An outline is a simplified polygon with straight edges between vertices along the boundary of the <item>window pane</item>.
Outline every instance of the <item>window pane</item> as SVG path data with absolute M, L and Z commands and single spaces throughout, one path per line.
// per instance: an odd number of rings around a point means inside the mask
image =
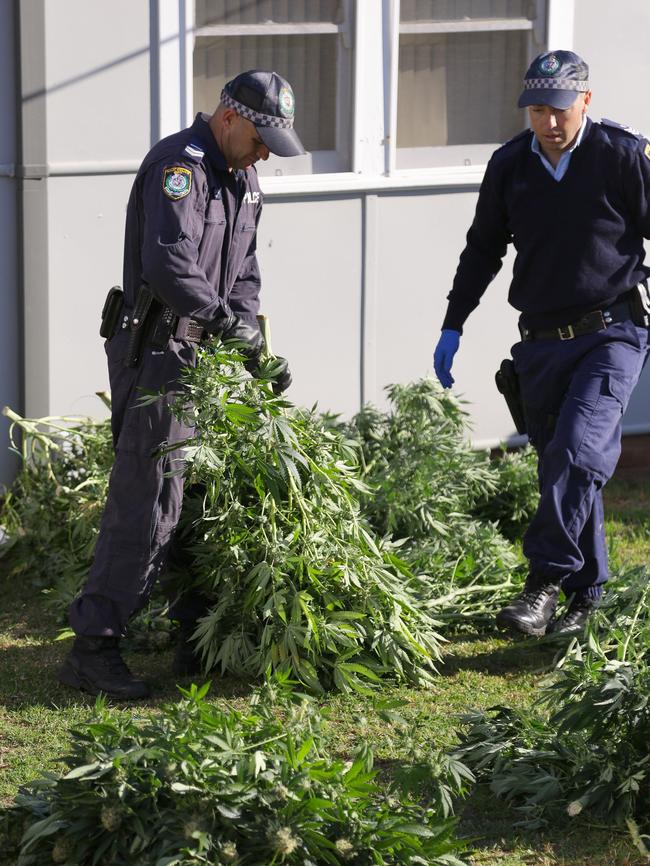
M 196 26 L 247 24 L 320 22 L 338 23 L 342 18 L 342 3 L 338 0 L 196 0 Z
M 250 69 L 272 69 L 287 79 L 294 89 L 296 100 L 295 128 L 307 150 L 334 150 L 336 146 L 336 71 L 337 35 L 293 35 L 292 36 L 198 37 L 195 42 L 194 59 L 194 110 L 212 113 L 216 107 L 224 84 L 241 72 Z
M 501 143 L 524 128 L 525 119 L 516 105 L 528 56 L 528 37 L 525 32 L 514 30 L 470 33 L 406 35 L 400 36 L 399 57 L 397 148 L 414 148 L 472 144 Z M 406 163 L 400 159 L 398 150 L 398 167 L 405 167 Z
M 534 16 L 534 4 L 529 0 L 401 0 L 400 9 L 400 20 L 404 22 L 449 21 L 498 18 L 524 18 Z

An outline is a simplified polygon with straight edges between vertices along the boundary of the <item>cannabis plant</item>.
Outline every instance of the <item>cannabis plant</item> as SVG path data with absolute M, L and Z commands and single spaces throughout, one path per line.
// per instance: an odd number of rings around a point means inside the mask
M 650 628 L 648 605 L 648 571 L 636 568 L 616 578 L 601 610 L 597 612 L 582 645 L 577 641 L 567 648 L 557 671 L 544 684 L 536 707 L 525 713 L 499 706 L 486 713 L 467 714 L 455 757 L 467 764 L 495 793 L 512 803 L 529 827 L 568 819 L 586 811 L 608 824 L 626 825 L 647 830 L 650 826 L 650 755 L 647 750 L 650 736 L 650 667 L 648 656 Z
M 21 455 L 20 473 L 3 500 L 0 521 L 11 542 L 1 548 L 10 576 L 18 576 L 54 593 L 57 605 L 62 609 L 74 597 L 86 574 L 92 558 L 113 458 L 110 423 L 86 418 L 51 417 L 34 420 L 22 418 L 6 407 L 4 413 L 11 420 L 10 435 L 12 448 Z
M 485 488 L 478 496 L 471 509 L 472 515 L 482 521 L 488 521 L 495 524 L 502 535 L 511 540 L 520 539 L 537 507 L 539 496 L 538 491 L 537 458 L 533 449 L 527 445 L 525 448 L 515 451 L 502 450 L 490 463 L 495 482 L 492 488 Z
M 342 434 L 326 427 L 316 413 L 295 409 L 274 394 L 267 381 L 273 376 L 273 362 L 269 360 L 259 379 L 250 380 L 234 351 L 215 346 L 184 379 L 187 402 L 174 410 L 196 428 L 195 438 L 184 448 L 189 482 L 198 492 L 185 512 L 183 529 L 192 558 L 192 585 L 206 596 L 210 609 L 197 628 L 197 644 L 207 668 L 239 675 L 260 675 L 269 670 L 287 670 L 309 689 L 335 688 L 366 691 L 387 673 L 420 684 L 430 679 L 433 660 L 439 656 L 439 639 L 432 619 L 419 602 L 427 587 L 398 557 L 393 546 L 376 537 L 360 512 L 359 497 L 367 492 L 359 477 L 355 450 Z
M 362 454 L 363 480 L 369 485 L 361 500 L 363 510 L 376 532 L 401 543 L 400 554 L 413 570 L 426 575 L 428 605 L 440 621 L 458 624 L 492 620 L 495 611 L 514 593 L 522 580 L 521 559 L 494 523 L 518 520 L 517 508 L 523 508 L 523 493 L 536 485 L 528 471 L 528 463 L 513 458 L 499 467 L 487 453 L 473 450 L 469 442 L 467 416 L 458 400 L 429 378 L 407 385 L 393 385 L 387 389 L 390 407 L 385 413 L 367 405 L 343 430 L 358 443 Z
M 163 707 L 158 714 L 140 719 L 96 705 L 96 718 L 72 731 L 71 748 L 63 775 L 47 774 L 20 792 L 11 811 L 5 815 L 4 852 L 12 844 L 17 866 L 44 866 L 53 862 L 93 866 L 184 866 L 210 864 L 329 866 L 406 866 L 420 864 L 463 866 L 453 853 L 463 846 L 453 836 L 454 820 L 377 786 L 371 747 L 361 743 L 349 762 L 329 755 L 324 741 L 322 716 L 311 701 L 299 698 L 275 704 L 272 687 L 261 692 L 249 712 L 223 711 L 204 700 L 208 687 L 192 687 L 180 702 Z

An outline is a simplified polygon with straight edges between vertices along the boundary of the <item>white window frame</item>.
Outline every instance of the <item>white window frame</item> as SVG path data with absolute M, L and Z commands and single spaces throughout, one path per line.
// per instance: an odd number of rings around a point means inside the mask
M 512 18 L 462 19 L 439 21 L 416 21 L 400 22 L 396 36 L 397 42 L 393 59 L 395 66 L 392 73 L 395 79 L 399 73 L 399 39 L 401 35 L 420 35 L 498 32 L 509 32 L 514 31 L 528 34 L 527 54 L 534 55 L 540 52 L 545 41 L 543 28 L 546 18 L 546 0 L 533 0 L 535 11 L 535 18 Z M 436 155 L 446 152 L 463 155 L 463 163 L 469 166 L 474 163 L 484 165 L 485 154 L 493 152 L 494 146 L 483 144 L 419 147 L 406 148 L 412 157 L 425 161 L 431 161 L 431 167 L 436 166 Z M 398 170 L 396 165 L 398 152 L 398 145 L 392 148 L 390 159 L 390 174 L 403 171 L 422 171 L 422 168 L 406 167 Z M 395 128 L 391 130 L 391 139 L 396 143 L 397 136 L 396 119 L 395 115 Z M 400 0 L 396 0 L 398 19 L 399 15 Z M 452 146 L 454 150 L 448 150 Z
M 354 0 L 342 0 L 345 8 L 342 23 L 326 22 L 296 22 L 244 24 L 240 23 L 213 25 L 194 27 L 193 37 L 220 37 L 321 35 L 325 34 L 341 36 L 344 48 L 351 48 L 353 41 L 354 15 Z M 343 60 L 340 64 L 337 88 L 336 105 L 336 138 L 334 150 L 312 151 L 304 161 L 312 166 L 312 174 L 333 172 L 342 160 L 349 161 L 351 146 L 348 119 L 354 108 L 343 96 L 348 88 L 349 79 L 353 72 Z M 286 177 L 304 176 L 293 174 Z
M 354 3 L 355 33 L 345 38 L 354 38 L 353 57 L 354 71 L 352 117 L 351 171 L 345 172 L 261 178 L 261 184 L 266 195 L 301 195 L 311 193 L 348 192 L 390 189 L 418 189 L 432 187 L 472 187 L 481 181 L 486 165 L 450 166 L 426 169 L 396 169 L 397 94 L 400 0 L 349 0 Z M 194 0 L 150 0 L 158 9 L 158 86 L 151 89 L 157 100 L 157 106 L 152 106 L 152 115 L 158 118 L 157 136 L 161 137 L 191 123 L 194 115 L 193 106 L 192 57 L 195 33 Z M 550 48 L 572 48 L 573 42 L 574 0 L 535 0 L 539 5 L 537 42 Z M 338 32 L 339 25 L 318 23 L 287 25 L 232 25 L 240 32 L 276 32 L 275 28 L 321 28 L 317 32 Z M 217 28 L 232 33 L 231 24 Z

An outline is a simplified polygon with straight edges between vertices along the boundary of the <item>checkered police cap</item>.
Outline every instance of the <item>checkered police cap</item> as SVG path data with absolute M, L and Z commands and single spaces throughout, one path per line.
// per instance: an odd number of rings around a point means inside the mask
M 589 72 L 587 64 L 576 53 L 566 50 L 559 50 L 543 53 L 534 59 L 526 73 L 523 84 L 524 88 L 518 102 L 519 107 L 541 104 L 563 109 L 571 106 L 579 92 L 586 92 L 590 89 L 588 78 Z
M 304 154 L 305 150 L 293 127 L 294 120 L 295 102 L 293 91 L 289 83 L 277 73 L 270 71 L 252 70 L 240 74 L 234 79 L 226 84 L 221 94 L 221 102 L 255 125 L 260 137 L 272 153 L 282 156 L 291 156 Z

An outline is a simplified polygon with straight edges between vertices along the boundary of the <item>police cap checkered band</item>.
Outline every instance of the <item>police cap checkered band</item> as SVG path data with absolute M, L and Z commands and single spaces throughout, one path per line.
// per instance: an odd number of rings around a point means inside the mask
M 543 79 L 524 79 L 524 90 L 540 89 L 573 90 L 571 91 L 585 92 L 589 90 L 589 84 L 588 80 L 579 81 L 568 79 L 555 79 L 551 78 Z
M 221 93 L 221 102 L 232 108 L 239 114 L 250 121 L 257 126 L 263 126 L 284 129 L 291 129 L 293 126 L 293 118 L 284 118 L 273 115 L 262 114 L 242 104 L 230 96 L 224 88 Z
M 240 74 L 226 84 L 221 94 L 221 102 L 255 125 L 259 137 L 272 153 L 281 156 L 294 156 L 304 154 L 305 150 L 294 128 L 295 99 L 293 91 L 288 81 L 274 71 L 260 70 L 250 70 Z

